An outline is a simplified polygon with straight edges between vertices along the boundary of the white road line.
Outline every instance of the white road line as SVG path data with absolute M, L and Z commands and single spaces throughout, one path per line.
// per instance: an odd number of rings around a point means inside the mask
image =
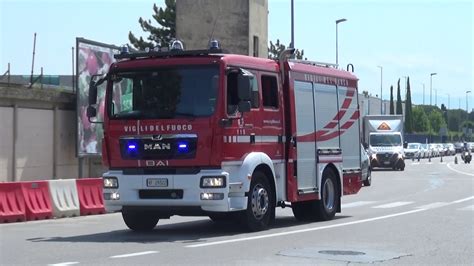
M 110 258 L 123 258 L 137 256 L 145 255 L 150 254 L 158 253 L 158 251 L 144 251 L 146 252 L 131 253 L 127 254 L 117 255 L 109 257 Z
M 463 208 L 456 209 L 458 210 L 465 211 L 467 210 L 470 211 L 474 211 L 474 205 L 470 205 L 472 206 L 468 206 Z
M 343 204 L 341 206 L 342 209 L 346 209 L 349 208 L 362 206 L 371 204 L 377 202 L 375 201 L 358 201 L 356 202 L 355 202 Z
M 199 244 L 189 245 L 185 247 L 192 248 L 210 246 L 231 243 L 260 239 L 275 237 L 288 235 L 307 232 L 315 231 L 334 228 L 341 227 L 349 225 L 358 224 L 367 222 L 379 220 L 405 215 L 422 211 L 425 211 L 425 209 L 418 209 L 409 211 L 406 212 L 398 213 L 366 219 L 344 223 L 330 225 L 318 227 L 297 230 L 293 231 L 289 231 L 278 233 L 263 235 L 251 237 L 226 240 Z
M 451 202 L 454 203 L 460 203 L 471 200 L 472 199 L 474 199 L 474 196 L 473 196 L 466 198 Z
M 414 203 L 412 202 L 392 202 L 394 203 L 390 203 L 382 205 L 371 207 L 374 208 L 392 208 L 406 205 Z
M 416 207 L 414 208 L 419 209 L 429 209 L 441 207 L 448 205 L 448 203 L 446 202 L 436 202 L 432 203 Z
M 474 176 L 474 174 L 470 173 L 463 172 L 458 170 L 451 167 L 451 163 L 446 164 L 446 166 L 451 170 L 461 174 L 472 176 Z
M 50 266 L 65 266 L 70 265 L 79 264 L 79 262 L 61 262 L 63 263 L 51 264 L 47 264 Z
M 218 241 L 206 243 L 184 246 L 188 248 L 193 248 L 211 246 L 232 243 L 248 241 L 288 235 L 300 233 L 309 232 L 340 227 L 351 225 L 358 224 L 380 220 L 386 219 L 394 217 L 406 215 L 415 213 L 435 209 L 433 208 L 429 209 L 416 209 L 409 211 L 371 218 L 343 223 L 324 226 L 318 227 L 309 228 L 297 230 L 257 236 L 244 238 L 240 238 Z M 445 206 L 460 203 L 474 198 L 474 196 L 447 203 Z

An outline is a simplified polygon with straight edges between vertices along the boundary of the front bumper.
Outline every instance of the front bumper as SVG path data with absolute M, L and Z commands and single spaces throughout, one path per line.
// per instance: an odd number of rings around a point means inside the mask
M 372 168 L 376 167 L 383 168 L 391 168 L 400 167 L 402 163 L 404 168 L 404 158 L 397 153 L 377 153 L 376 156 L 372 156 L 371 159 L 371 166 Z
M 120 211 L 123 207 L 130 208 L 138 208 L 151 209 L 166 212 L 172 215 L 177 214 L 186 215 L 180 210 L 193 209 L 192 213 L 196 213 L 196 209 L 205 212 L 228 212 L 232 211 L 245 210 L 247 206 L 247 198 L 244 189 L 244 180 L 230 180 L 229 173 L 220 169 L 213 169 L 209 170 L 201 170 L 195 174 L 169 174 L 165 175 L 161 174 L 157 175 L 153 174 L 124 174 L 123 171 L 115 170 L 105 173 L 102 177 L 116 177 L 118 181 L 118 188 L 104 188 L 104 198 L 107 211 Z M 224 176 L 226 180 L 225 187 L 219 188 L 200 188 L 200 182 L 202 176 Z M 147 183 L 147 179 L 166 179 L 167 186 L 157 187 L 150 187 Z M 216 193 L 219 199 L 203 199 L 203 193 Z

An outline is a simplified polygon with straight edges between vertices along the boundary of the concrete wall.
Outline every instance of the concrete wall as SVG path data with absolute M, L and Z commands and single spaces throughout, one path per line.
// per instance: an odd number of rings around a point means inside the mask
M 222 48 L 236 54 L 253 55 L 253 36 L 257 36 L 259 40 L 259 57 L 267 57 L 268 53 L 267 49 L 268 37 L 268 0 L 176 0 L 176 32 L 177 38 L 183 41 L 187 50 L 198 49 L 204 49 L 208 47 L 210 37 L 219 40 Z
M 13 108 L 0 107 L 0 124 L 1 122 L 0 131 L 0 181 L 7 181 L 7 177 L 12 176 L 13 174 L 13 141 Z
M 53 175 L 53 119 L 53 110 L 41 110 L 22 108 L 18 108 L 18 127 L 16 145 L 16 168 L 15 168 L 17 180 L 25 181 L 43 179 L 50 179 Z
M 76 124 L 75 95 L 69 92 L 61 92 L 49 90 L 28 89 L 22 86 L 14 85 L 8 86 L 0 84 L 0 182 L 79 178 L 79 160 L 76 156 Z M 82 177 L 99 177 L 105 170 L 101 163 L 101 158 L 84 158 L 82 165 Z

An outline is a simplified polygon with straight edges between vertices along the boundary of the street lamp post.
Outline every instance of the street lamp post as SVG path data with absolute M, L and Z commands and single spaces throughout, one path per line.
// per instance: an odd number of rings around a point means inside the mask
M 294 0 L 291 0 L 291 39 L 290 48 L 294 48 L 295 47 L 294 44 Z
M 348 20 L 344 18 L 341 19 L 339 19 L 335 21 L 336 23 L 336 65 L 338 65 L 338 24 L 344 22 Z
M 432 77 L 435 75 L 437 75 L 437 73 L 431 73 L 430 76 L 430 107 L 432 104 Z
M 466 91 L 466 112 L 469 113 L 468 110 L 468 93 L 471 93 L 470 89 L 469 91 Z
M 423 105 L 425 105 L 425 85 L 423 82 Z
M 383 114 L 383 97 L 382 95 L 383 91 L 382 87 L 383 89 L 382 83 L 383 73 L 382 75 L 383 71 L 383 67 L 382 66 L 378 66 L 376 67 L 380 68 L 380 88 L 381 92 L 380 95 L 381 105 L 380 114 Z
M 437 89 L 435 89 L 435 106 L 437 106 Z

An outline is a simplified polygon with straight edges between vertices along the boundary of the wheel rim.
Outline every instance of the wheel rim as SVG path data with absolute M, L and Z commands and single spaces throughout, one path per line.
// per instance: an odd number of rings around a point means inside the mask
M 253 214 L 256 219 L 262 219 L 263 216 L 267 213 L 269 206 L 269 198 L 267 190 L 259 184 L 254 187 L 254 188 L 252 192 L 251 199 L 252 210 Z
M 331 179 L 326 179 L 326 182 L 324 183 L 323 192 L 323 200 L 324 206 L 327 210 L 331 211 L 334 207 L 335 201 L 335 188 L 333 183 Z

